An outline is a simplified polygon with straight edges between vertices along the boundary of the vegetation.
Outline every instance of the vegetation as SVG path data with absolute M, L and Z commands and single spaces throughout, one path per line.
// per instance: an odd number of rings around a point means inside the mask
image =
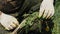
M 31 12 L 31 14 L 24 14 L 23 17 L 26 18 L 22 20 L 24 21 L 25 19 L 25 23 L 24 26 L 25 25 L 22 29 L 18 30 L 18 34 L 26 34 L 24 33 L 29 34 L 29 33 L 32 34 L 32 33 L 39 34 L 37 33 L 46 34 L 44 33 L 49 34 L 60 34 L 60 0 L 56 0 L 55 7 L 55 14 L 54 15 L 51 19 L 47 19 L 46 21 L 46 19 L 38 18 L 38 11 L 36 10 L 35 12 Z M 0 24 L 0 34 L 8 34 L 12 32 L 13 31 L 6 31 Z M 26 24 L 27 24 L 27 25 L 26 26 Z M 22 25 L 22 26 L 23 26 L 24 25 Z

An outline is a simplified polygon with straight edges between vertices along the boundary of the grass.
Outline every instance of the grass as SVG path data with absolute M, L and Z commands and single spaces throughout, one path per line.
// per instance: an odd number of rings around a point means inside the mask
M 54 25 L 53 34 L 60 34 L 60 0 L 56 0 L 55 9 L 55 13 L 54 17 L 55 15 L 54 21 Z

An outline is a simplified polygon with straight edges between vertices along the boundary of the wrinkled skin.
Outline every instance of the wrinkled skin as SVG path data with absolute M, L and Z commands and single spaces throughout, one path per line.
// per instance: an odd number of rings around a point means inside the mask
M 47 19 L 48 17 L 48 19 L 52 17 L 54 15 L 54 11 L 53 0 L 43 0 L 40 7 L 39 13 L 39 17 L 44 16 L 42 17 Z
M 43 16 L 43 18 L 51 18 L 54 14 L 54 10 L 53 1 L 51 0 L 43 0 L 40 7 L 39 13 L 39 17 Z M 8 30 L 14 29 L 19 23 L 18 22 L 16 18 L 10 15 L 9 15 L 2 13 L 0 16 L 0 23 Z M 8 0 L 10 1 L 12 0 Z M 6 4 L 6 3 L 5 2 L 5 4 Z M 14 5 L 15 5 L 15 4 L 14 3 Z M 44 13 L 44 14 L 43 15 L 43 13 Z

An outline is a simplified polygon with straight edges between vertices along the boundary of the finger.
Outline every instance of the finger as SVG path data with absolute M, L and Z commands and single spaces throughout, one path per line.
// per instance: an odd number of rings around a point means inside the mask
M 44 9 L 42 6 L 39 11 L 39 17 L 41 17 L 43 15 Z
M 19 22 L 18 21 L 14 21 L 13 23 L 18 26 L 19 24 Z
M 16 27 L 16 26 L 12 21 L 11 26 Z
M 13 27 L 9 25 L 9 27 L 8 27 L 10 30 L 14 28 Z
M 51 9 L 51 13 L 49 18 L 51 18 L 54 14 L 54 6 L 53 6 L 49 9 Z
M 48 18 L 50 18 L 54 15 L 54 11 L 52 11 L 52 12 Z
M 9 25 L 14 28 L 17 26 Z
M 15 25 L 19 25 L 19 23 L 17 19 L 15 18 L 14 17 L 12 21 Z
M 8 27 L 5 27 L 5 29 L 10 30 L 14 28 L 9 25 Z
M 17 27 L 19 24 L 20 23 L 16 20 L 12 22 L 14 23 L 12 24 L 15 24 Z
M 5 27 L 5 29 L 10 30 L 8 27 Z
M 44 19 L 47 15 L 49 11 L 46 9 L 43 15 L 43 17 Z
M 48 16 L 49 18 L 52 12 L 50 11 L 49 11 L 47 16 L 46 18 L 47 20 Z

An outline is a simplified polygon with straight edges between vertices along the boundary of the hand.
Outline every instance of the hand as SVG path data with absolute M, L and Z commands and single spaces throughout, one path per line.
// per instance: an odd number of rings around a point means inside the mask
M 39 17 L 41 17 L 42 15 L 42 17 L 47 19 L 48 17 L 48 19 L 52 17 L 54 15 L 54 11 L 53 0 L 43 0 L 40 7 L 39 13 Z
M 9 15 L 2 13 L 0 16 L 0 23 L 1 23 L 4 28 L 5 26 L 5 29 L 9 30 L 14 29 L 18 24 L 19 26 L 19 23 L 16 18 L 10 15 Z

